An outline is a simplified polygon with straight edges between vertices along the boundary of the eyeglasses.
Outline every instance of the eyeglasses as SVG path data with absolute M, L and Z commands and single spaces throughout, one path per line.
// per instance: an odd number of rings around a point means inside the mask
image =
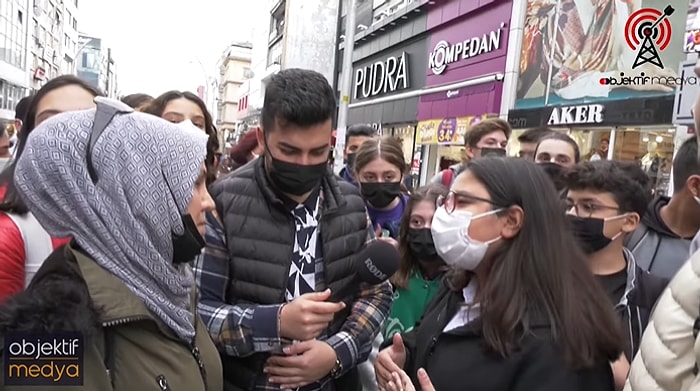
M 485 202 L 489 204 L 494 205 L 493 201 L 483 198 L 478 197 L 463 193 L 454 191 L 450 191 L 447 195 L 441 195 L 437 198 L 436 203 L 436 207 L 444 207 L 448 214 L 453 213 L 457 205 L 463 203 Z
M 603 205 L 588 201 L 578 202 L 574 202 L 570 200 L 566 200 L 565 203 L 567 213 L 573 208 L 575 212 L 576 216 L 580 217 L 589 218 L 594 214 L 599 211 L 604 210 L 619 210 L 618 206 L 612 207 L 614 206 Z

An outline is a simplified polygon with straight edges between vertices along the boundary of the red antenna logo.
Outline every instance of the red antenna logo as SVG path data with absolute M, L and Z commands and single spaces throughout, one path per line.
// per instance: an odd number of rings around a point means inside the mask
M 665 50 L 670 43 L 671 35 L 671 24 L 668 17 L 673 14 L 675 10 L 672 6 L 668 5 L 663 12 L 653 8 L 643 8 L 636 11 L 627 19 L 625 27 L 625 37 L 627 45 L 633 50 L 638 51 L 632 69 L 633 69 L 646 63 L 650 63 L 660 68 L 664 68 L 658 52 Z

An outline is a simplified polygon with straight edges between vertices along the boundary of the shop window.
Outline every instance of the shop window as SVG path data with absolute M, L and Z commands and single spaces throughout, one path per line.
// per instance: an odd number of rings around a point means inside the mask
M 613 156 L 615 160 L 633 161 L 637 162 L 651 178 L 654 193 L 658 195 L 667 195 L 673 157 L 675 128 L 665 127 L 667 128 L 618 128 L 615 134 L 615 141 L 613 151 Z

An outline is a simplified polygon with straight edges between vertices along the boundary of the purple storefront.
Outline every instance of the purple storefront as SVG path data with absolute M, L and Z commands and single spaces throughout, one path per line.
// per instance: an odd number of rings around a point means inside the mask
M 428 50 L 426 69 L 426 89 L 442 87 L 441 91 L 421 96 L 419 104 L 416 145 L 421 157 L 421 180 L 426 181 L 440 170 L 460 160 L 463 152 L 463 134 L 470 125 L 490 115 L 498 115 L 500 110 L 503 74 L 505 73 L 512 0 L 447 0 L 429 9 L 427 27 L 431 35 Z

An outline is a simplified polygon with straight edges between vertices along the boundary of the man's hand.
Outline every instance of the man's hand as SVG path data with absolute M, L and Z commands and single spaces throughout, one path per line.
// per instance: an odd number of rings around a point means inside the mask
M 393 373 L 397 373 L 402 372 L 402 369 L 405 364 L 406 356 L 405 348 L 401 337 L 398 333 L 393 336 L 392 345 L 379 352 L 374 365 L 376 379 L 379 387 L 384 390 L 388 389 L 388 383 L 393 380 Z
M 408 375 L 402 370 L 401 371 L 392 373 L 393 380 L 388 383 L 388 387 L 386 391 L 416 391 L 416 390 Z M 427 373 L 424 369 L 418 369 L 417 375 L 422 391 L 436 391 Z
M 269 377 L 270 383 L 279 384 L 281 390 L 290 389 L 295 389 L 315 382 L 323 378 L 329 374 L 336 364 L 337 357 L 333 348 L 325 342 L 317 340 L 301 342 L 284 348 L 285 356 L 273 356 L 268 359 L 265 366 L 264 371 Z
M 319 336 L 328 326 L 333 319 L 335 313 L 345 308 L 345 304 L 342 302 L 337 303 L 325 302 L 330 297 L 331 293 L 328 288 L 326 291 L 305 294 L 300 296 L 282 308 L 280 315 L 280 335 L 285 338 L 295 340 L 305 341 L 312 340 Z

